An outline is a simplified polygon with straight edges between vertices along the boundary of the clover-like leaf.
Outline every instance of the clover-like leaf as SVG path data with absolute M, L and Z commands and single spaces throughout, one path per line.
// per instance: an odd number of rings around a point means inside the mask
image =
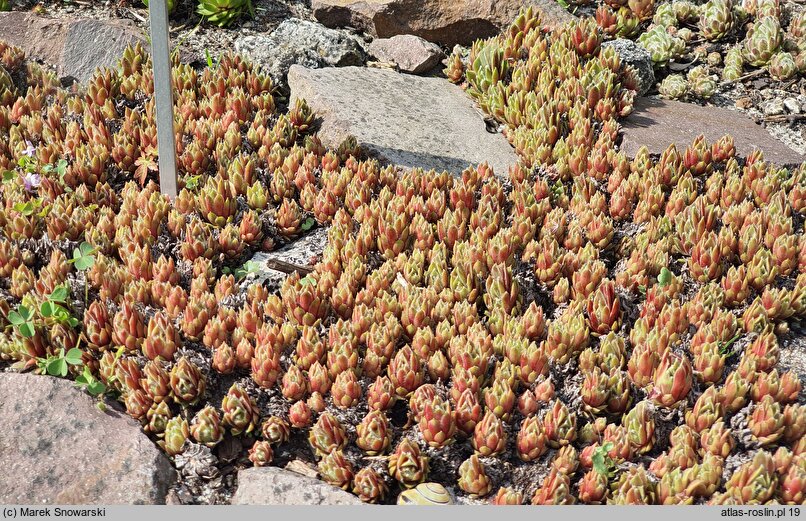
M 68 363 L 64 358 L 60 357 L 54 357 L 47 360 L 45 367 L 47 374 L 54 376 L 66 376 L 68 372 Z
M 14 204 L 13 207 L 14 210 L 25 216 L 29 216 L 33 214 L 35 209 L 35 205 L 31 200 L 26 202 L 22 202 Z
M 26 338 L 30 338 L 34 336 L 35 332 L 34 326 L 31 322 L 27 322 L 19 326 L 19 331 L 22 336 Z
M 98 396 L 103 394 L 106 392 L 107 388 L 105 384 L 94 377 L 88 366 L 84 366 L 83 372 L 75 378 L 75 383 L 76 387 L 83 388 L 93 396 Z
M 105 393 L 107 388 L 104 383 L 96 379 L 88 383 L 87 387 L 87 391 L 93 396 L 97 396 L 101 395 Z
M 69 295 L 69 290 L 66 285 L 62 284 L 63 285 L 56 286 L 52 292 L 46 297 L 50 301 L 60 303 L 65 303 Z
M 192 191 L 200 186 L 201 175 L 196 175 L 194 176 L 188 176 L 185 181 L 185 188 Z
M 85 271 L 89 269 L 94 265 L 95 259 L 94 255 L 96 251 L 92 245 L 85 241 L 81 243 L 79 247 L 74 249 L 73 254 L 73 258 L 69 261 L 75 264 L 76 270 Z
M 657 279 L 659 286 L 664 287 L 671 283 L 672 275 L 671 271 L 667 267 L 663 267 L 660 272 Z
M 60 177 L 60 178 L 64 176 L 66 174 L 67 166 L 68 165 L 66 160 L 65 159 L 61 159 L 57 162 L 56 169 L 55 167 L 56 172 Z
M 76 348 L 72 348 L 65 354 L 64 358 L 67 363 L 71 365 L 82 365 L 83 363 L 82 357 L 83 353 L 80 349 Z
M 11 311 L 8 315 L 9 322 L 16 327 L 20 334 L 25 338 L 30 338 L 34 336 L 35 332 L 33 321 L 34 311 L 23 305 L 21 305 L 15 310 Z
M 18 310 L 14 310 L 9 313 L 8 318 L 9 322 L 14 325 L 20 325 L 26 322 L 30 317 L 26 315 L 27 311 L 27 307 L 20 305 Z
M 44 302 L 40 306 L 40 314 L 45 318 L 52 317 L 55 313 L 55 307 L 59 305 L 49 300 Z
M 614 444 L 611 442 L 607 442 L 596 448 L 592 456 L 593 470 L 599 474 L 606 475 L 606 476 L 610 474 L 613 462 L 608 453 L 613 448 Z
M 306 231 L 310 230 L 314 226 L 316 221 L 313 218 L 309 217 L 303 222 L 301 226 L 301 230 Z

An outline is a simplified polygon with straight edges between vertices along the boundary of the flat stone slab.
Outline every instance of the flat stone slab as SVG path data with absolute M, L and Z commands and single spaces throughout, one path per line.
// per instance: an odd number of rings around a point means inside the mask
M 59 75 L 85 83 L 90 79 L 98 67 L 114 68 L 127 46 L 139 42 L 146 46 L 145 35 L 130 20 L 101 20 L 86 18 L 51 18 L 25 12 L 16 11 L 0 13 L 0 39 L 24 50 L 27 56 L 44 62 L 54 67 Z
M 738 155 L 745 157 L 756 149 L 761 149 L 766 160 L 781 166 L 789 166 L 800 165 L 806 158 L 779 141 L 741 112 L 729 109 L 709 106 L 705 107 L 676 101 L 648 98 L 637 98 L 634 112 L 621 122 L 623 135 L 621 148 L 628 156 L 633 157 L 642 145 L 646 145 L 651 153 L 660 155 L 672 142 L 683 151 L 701 133 L 710 144 L 726 134 L 733 136 Z
M 337 146 L 349 135 L 354 135 L 362 147 L 371 155 L 388 164 L 450 172 L 458 174 L 469 166 L 487 161 L 498 175 L 506 175 L 509 167 L 518 161 L 514 150 L 502 134 L 487 132 L 482 112 L 462 89 L 441 78 L 424 78 L 381 69 L 349 67 L 311 70 L 296 65 L 291 67 L 288 76 L 292 99 L 304 97 L 321 121 L 319 136 L 326 146 Z
M 401 34 L 414 34 L 430 41 L 452 46 L 456 44 L 469 45 L 476 39 L 494 36 L 511 23 L 523 6 L 532 6 L 541 13 L 544 26 L 554 28 L 576 18 L 553 0 L 312 0 L 311 7 L 315 18 L 328 27 L 356 27 L 377 37 L 385 38 Z
M 126 415 L 109 409 L 105 413 L 99 410 L 94 399 L 76 388 L 68 380 L 30 374 L 0 373 L 0 504 L 163 504 L 169 488 L 175 480 L 175 472 L 169 460 L 141 430 L 140 424 Z
M 238 471 L 238 487 L 232 499 L 232 505 L 356 505 L 362 503 L 357 497 L 343 490 L 327 484 L 320 480 L 275 467 L 254 467 Z

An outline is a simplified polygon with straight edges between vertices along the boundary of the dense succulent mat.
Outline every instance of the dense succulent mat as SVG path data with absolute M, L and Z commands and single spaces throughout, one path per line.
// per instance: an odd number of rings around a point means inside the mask
M 500 178 L 486 165 L 470 167 L 459 177 L 415 169 L 403 171 L 362 158 L 354 140 L 326 151 L 313 133 L 314 118 L 302 100 L 280 114 L 268 78 L 237 56 L 226 55 L 211 69 L 175 65 L 177 147 L 182 190 L 173 202 L 158 191 L 150 60 L 141 48 L 127 50 L 118 69 L 99 71 L 83 92 L 67 92 L 13 48 L 3 47 L 0 60 L 8 73 L 0 98 L 0 162 L 3 168 L 0 256 L 3 332 L 0 353 L 15 369 L 69 375 L 90 392 L 119 399 L 168 454 L 251 447 L 236 463 L 271 465 L 292 458 L 317 462 L 321 478 L 370 502 L 386 502 L 422 482 L 439 482 L 466 498 L 483 498 L 496 503 L 804 503 L 806 413 L 800 377 L 780 365 L 781 344 L 806 314 L 806 241 L 803 237 L 806 169 L 778 169 L 758 154 L 738 159 L 729 136 L 710 144 L 699 138 L 682 152 L 672 146 L 658 158 L 641 151 L 632 161 L 617 149 L 618 117 L 630 113 L 634 78 L 588 20 L 548 34 L 527 10 L 503 36 L 475 44 L 468 68 L 455 59 L 447 72 L 501 122 L 523 161 Z M 246 282 L 244 260 L 319 225 L 328 227 L 328 244 L 311 274 L 289 276 L 279 289 Z
M 780 0 L 709 0 L 705 2 L 678 0 L 663 2 L 652 0 L 585 0 L 569 2 L 576 7 L 592 15 L 591 22 L 596 24 L 606 36 L 633 39 L 649 52 L 654 66 L 664 78 L 659 87 L 660 94 L 669 98 L 691 98 L 710 99 L 718 90 L 717 79 L 729 82 L 736 81 L 748 74 L 754 77 L 765 70 L 773 80 L 784 82 L 806 72 L 806 11 L 790 2 L 784 10 Z

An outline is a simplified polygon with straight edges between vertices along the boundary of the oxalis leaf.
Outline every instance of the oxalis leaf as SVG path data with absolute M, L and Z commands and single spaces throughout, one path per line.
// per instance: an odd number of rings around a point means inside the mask
M 19 326 L 19 330 L 21 335 L 26 338 L 32 338 L 35 334 L 35 330 L 33 324 L 29 322 L 27 322 Z
M 64 358 L 67 363 L 71 365 L 82 365 L 83 363 L 82 357 L 83 353 L 80 349 L 76 348 L 71 348 L 66 354 Z
M 98 396 L 106 392 L 106 385 L 98 380 L 94 380 L 87 384 L 87 390 L 90 394 L 94 396 Z
M 92 245 L 86 242 L 82 242 L 79 247 L 74 249 L 73 254 L 73 259 L 69 262 L 73 262 L 76 268 L 81 271 L 85 271 L 91 268 L 94 264 L 95 260 L 94 256 L 95 250 Z
M 48 374 L 52 376 L 66 376 L 68 372 L 68 365 L 67 361 L 63 358 L 59 357 L 55 357 L 47 360 L 45 367 Z
M 612 442 L 607 442 L 596 448 L 592 457 L 593 468 L 595 472 L 604 475 L 609 475 L 612 467 L 613 463 L 608 453 L 614 446 Z
M 60 303 L 66 303 L 66 300 L 69 295 L 69 291 L 66 285 L 60 285 L 53 289 L 53 292 L 46 297 L 50 301 Z
M 85 388 L 87 392 L 94 396 L 98 396 L 104 394 L 107 389 L 105 384 L 95 378 L 87 366 L 85 366 L 83 372 L 75 380 L 75 385 L 80 388 Z
M 672 272 L 665 267 L 663 267 L 660 272 L 658 276 L 658 282 L 659 286 L 664 287 L 671 283 L 672 277 Z
M 301 226 L 301 230 L 306 231 L 310 230 L 315 224 L 315 220 L 314 219 L 309 217 L 305 220 Z
M 22 316 L 20 312 L 15 310 L 10 312 L 8 316 L 9 322 L 13 325 L 20 325 L 26 322 L 26 319 Z
M 55 304 L 51 301 L 46 301 L 41 304 L 40 309 L 40 313 L 43 317 L 47 318 L 52 316 L 56 313 L 54 307 L 58 304 Z

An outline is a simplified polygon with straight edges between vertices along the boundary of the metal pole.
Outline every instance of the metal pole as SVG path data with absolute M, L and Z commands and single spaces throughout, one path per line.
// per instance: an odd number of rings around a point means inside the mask
M 173 199 L 177 194 L 176 155 L 173 110 L 173 94 L 172 89 L 167 0 L 150 0 L 149 5 L 150 24 L 154 86 L 154 95 L 156 110 L 160 186 L 161 192 Z

